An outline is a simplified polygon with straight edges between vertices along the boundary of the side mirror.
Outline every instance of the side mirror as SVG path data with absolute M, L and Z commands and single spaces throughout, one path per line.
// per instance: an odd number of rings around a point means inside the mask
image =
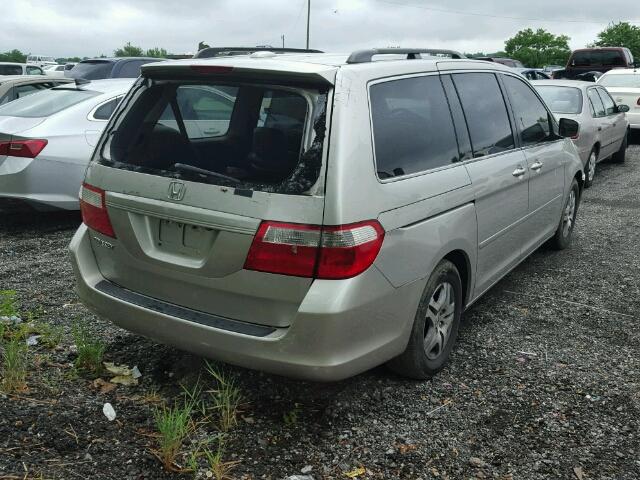
M 579 129 L 580 127 L 578 122 L 574 120 L 566 118 L 561 118 L 559 122 L 559 136 L 566 138 L 577 138 L 579 133 Z
M 619 105 L 617 105 L 617 112 L 621 113 L 625 113 L 629 111 L 630 109 L 629 105 L 621 104 Z

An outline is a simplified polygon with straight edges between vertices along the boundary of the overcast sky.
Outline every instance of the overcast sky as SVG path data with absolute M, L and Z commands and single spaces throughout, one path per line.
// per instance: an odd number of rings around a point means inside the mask
M 6 0 L 2 0 L 2 27 L 0 31 L 0 52 L 16 48 L 24 52 L 58 57 L 112 55 L 114 50 L 129 41 L 142 48 L 161 47 L 172 53 L 194 52 L 200 40 L 214 46 L 230 46 L 281 45 L 280 35 L 284 34 L 286 47 L 304 47 L 306 27 L 306 0 Z M 629 21 L 640 25 L 640 0 L 489 0 L 482 2 L 467 0 L 311 0 L 311 47 L 333 52 L 347 52 L 358 48 L 378 46 L 423 46 L 449 48 L 469 52 L 502 50 L 505 40 L 524 27 L 544 28 L 556 34 L 565 34 L 571 37 L 570 46 L 574 48 L 585 46 L 611 21 Z

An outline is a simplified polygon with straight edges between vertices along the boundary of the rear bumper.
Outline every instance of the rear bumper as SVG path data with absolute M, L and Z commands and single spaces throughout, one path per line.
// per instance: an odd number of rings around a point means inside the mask
M 89 238 L 90 232 L 83 224 L 76 233 L 70 245 L 71 258 L 77 283 L 77 291 L 82 301 L 97 313 L 125 329 L 196 354 L 245 367 L 297 378 L 320 381 L 334 381 L 349 377 L 381 364 L 401 353 L 407 344 L 415 313 L 424 284 L 417 282 L 395 289 L 375 267 L 355 278 L 339 281 L 315 281 L 301 305 L 291 326 L 286 328 L 266 327 L 208 315 L 137 294 L 105 281 L 97 266 Z M 201 315 L 197 319 L 188 315 Z
M 8 157 L 0 161 L 0 197 L 17 199 L 37 204 L 74 211 L 79 209 L 78 192 L 85 173 L 86 166 L 75 163 L 56 161 L 43 158 L 32 159 L 28 158 Z
M 626 115 L 627 119 L 629 122 L 629 127 L 632 129 L 640 129 L 640 112 L 628 112 Z

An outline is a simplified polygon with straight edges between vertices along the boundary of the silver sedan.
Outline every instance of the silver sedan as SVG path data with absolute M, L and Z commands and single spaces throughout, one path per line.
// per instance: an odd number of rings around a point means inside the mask
M 590 82 L 563 80 L 547 80 L 531 82 L 557 118 L 570 118 L 579 122 L 580 126 L 579 134 L 573 140 L 578 150 L 585 169 L 585 186 L 590 186 L 594 179 L 597 163 L 608 158 L 616 162 L 624 162 L 629 126 L 625 113 L 630 109 L 625 105 L 617 105 L 605 88 Z
M 0 107 L 0 202 L 3 197 L 23 200 L 38 209 L 58 208 L 72 210 L 79 209 L 78 192 L 94 147 L 107 122 L 120 100 L 132 85 L 134 79 L 110 79 L 77 84 L 72 83 L 35 93 Z

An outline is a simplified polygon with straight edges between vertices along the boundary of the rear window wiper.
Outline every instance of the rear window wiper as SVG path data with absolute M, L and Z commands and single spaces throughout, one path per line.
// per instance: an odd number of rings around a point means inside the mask
M 222 174 L 197 167 L 187 164 L 177 163 L 173 165 L 174 169 L 182 171 L 190 172 L 205 176 L 211 176 L 219 178 L 238 184 L 242 183 L 242 181 L 236 178 Z

